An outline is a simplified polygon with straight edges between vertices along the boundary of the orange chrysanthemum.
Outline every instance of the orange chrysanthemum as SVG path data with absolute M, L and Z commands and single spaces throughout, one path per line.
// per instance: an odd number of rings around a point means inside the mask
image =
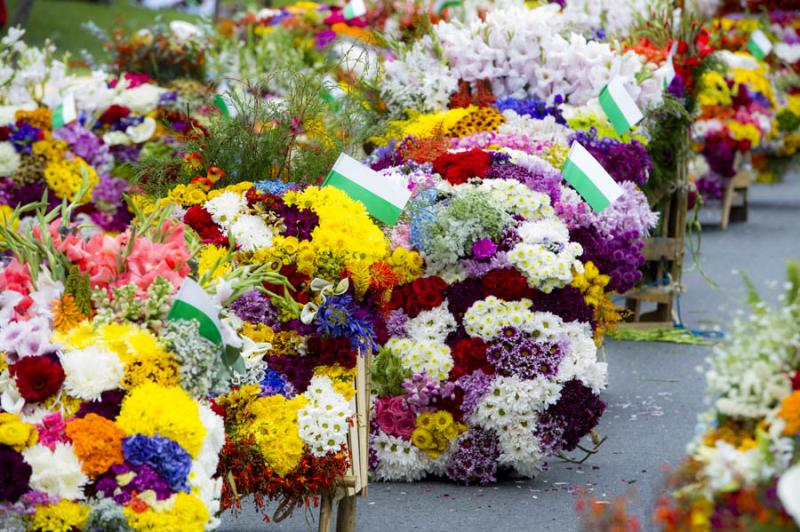
M 32 111 L 22 110 L 17 110 L 15 114 L 15 119 L 19 121 L 25 122 L 36 128 L 48 131 L 52 128 L 52 114 L 50 110 L 44 107 L 40 107 Z
M 787 422 L 784 432 L 785 435 L 790 436 L 800 433 L 800 390 L 798 390 L 783 399 L 778 415 Z
M 69 294 L 65 294 L 60 298 L 52 301 L 51 306 L 53 317 L 53 324 L 56 331 L 65 332 L 73 328 L 87 318 L 79 309 L 73 296 Z
M 83 418 L 73 419 L 66 424 L 66 434 L 73 442 L 75 454 L 81 462 L 81 470 L 90 477 L 95 477 L 105 472 L 113 465 L 123 463 L 124 457 L 122 446 L 122 440 L 126 434 L 113 422 L 96 414 L 91 413 Z

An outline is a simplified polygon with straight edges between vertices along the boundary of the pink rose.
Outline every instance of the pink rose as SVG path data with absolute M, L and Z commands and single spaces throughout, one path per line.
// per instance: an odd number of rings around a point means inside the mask
M 392 414 L 387 411 L 385 411 L 376 416 L 376 420 L 379 427 L 382 431 L 388 434 L 394 434 L 395 430 L 395 418 Z

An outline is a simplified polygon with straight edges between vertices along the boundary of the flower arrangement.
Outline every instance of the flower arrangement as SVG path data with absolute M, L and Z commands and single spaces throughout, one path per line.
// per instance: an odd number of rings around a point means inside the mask
M 700 416 L 701 433 L 689 447 L 689 455 L 670 480 L 671 495 L 662 499 L 655 516 L 666 530 L 680 530 L 689 527 L 748 529 L 754 527 L 767 527 L 773 530 L 794 530 L 800 523 L 797 474 L 800 455 L 798 448 L 800 393 L 800 363 L 796 347 L 790 339 L 797 335 L 800 312 L 798 263 L 789 263 L 787 291 L 780 307 L 771 308 L 757 296 L 749 280 L 751 313 L 736 322 L 729 341 L 714 348 L 707 376 L 710 409 Z

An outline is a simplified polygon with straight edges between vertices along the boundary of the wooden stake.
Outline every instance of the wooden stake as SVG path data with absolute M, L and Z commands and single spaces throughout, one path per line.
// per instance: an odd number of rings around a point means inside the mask
M 356 532 L 356 496 L 346 496 L 339 501 L 337 509 L 337 519 L 336 532 Z
M 332 508 L 333 504 L 331 495 L 326 493 L 322 495 L 320 509 L 319 525 L 318 532 L 330 532 L 330 527 L 332 520 Z

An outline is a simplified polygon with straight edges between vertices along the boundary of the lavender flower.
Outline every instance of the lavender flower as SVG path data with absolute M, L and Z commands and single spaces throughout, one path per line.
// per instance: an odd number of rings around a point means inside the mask
M 566 344 L 534 341 L 530 336 L 520 334 L 515 331 L 509 331 L 508 335 L 504 329 L 502 340 L 492 343 L 487 351 L 487 359 L 497 370 L 499 374 L 508 376 L 514 375 L 527 379 L 533 379 L 539 376 L 548 377 L 555 376 L 558 372 L 558 367 L 566 352 Z
M 461 406 L 461 410 L 465 419 L 469 418 L 473 413 L 477 405 L 488 391 L 495 377 L 487 374 L 480 370 L 477 370 L 472 373 L 462 376 L 456 381 L 456 385 L 463 391 L 463 398 Z
M 486 484 L 496 481 L 496 469 L 499 456 L 499 442 L 496 432 L 473 427 L 470 431 L 459 437 L 455 444 L 456 448 L 448 460 L 446 467 L 448 478 L 467 484 L 475 482 Z
M 230 309 L 242 320 L 256 324 L 262 323 L 273 328 L 277 328 L 278 324 L 277 313 L 271 303 L 269 297 L 265 294 L 257 290 L 252 290 L 247 292 L 238 298 L 230 305 Z

